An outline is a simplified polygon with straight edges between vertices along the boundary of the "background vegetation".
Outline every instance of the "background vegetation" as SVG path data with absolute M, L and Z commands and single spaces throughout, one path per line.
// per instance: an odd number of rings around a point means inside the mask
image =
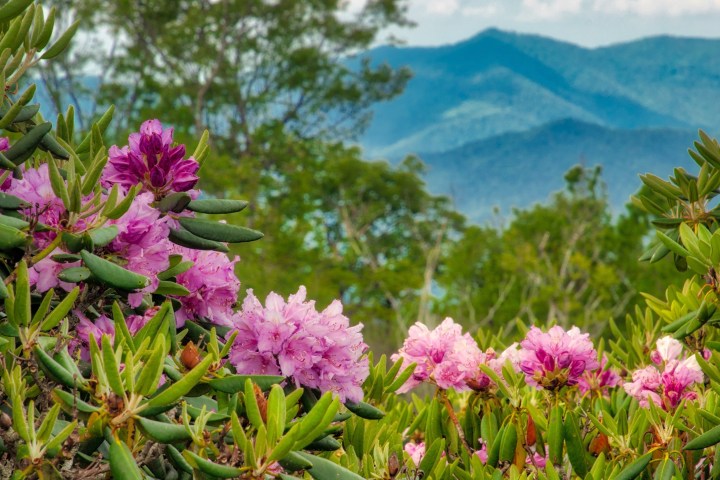
M 114 127 L 120 133 L 134 130 L 150 111 L 175 128 L 178 139 L 197 137 L 205 128 L 211 128 L 214 168 L 205 172 L 202 189 L 218 197 L 239 196 L 251 201 L 248 225 L 267 233 L 266 240 L 244 250 L 236 271 L 244 286 L 263 296 L 271 289 L 287 296 L 303 283 L 321 305 L 340 297 L 352 321 L 365 323 L 368 342 L 381 353 L 396 350 L 409 325 L 417 321 L 433 324 L 446 315 L 469 327 L 513 330 L 517 317 L 525 322 L 573 324 L 602 335 L 610 318 L 621 322 L 640 300 L 638 290 L 657 294 L 670 282 L 669 265 L 651 270 L 637 262 L 650 226 L 645 214 L 632 207 L 612 217 L 600 168 L 577 167 L 566 173 L 566 188 L 545 202 L 485 225 L 470 224 L 448 199 L 429 194 L 423 181 L 423 162 L 411 157 L 394 164 L 367 161 L 353 142 L 368 124 L 370 106 L 401 95 L 412 72 L 384 64 L 372 64 L 362 56 L 387 26 L 407 23 L 400 0 L 373 1 L 357 15 L 346 12 L 339 1 L 241 0 L 177 2 L 164 0 L 105 2 L 87 0 L 61 3 L 64 23 L 80 20 L 81 30 L 72 52 L 43 68 L 41 77 L 57 106 L 68 100 L 78 105 L 79 125 L 87 124 L 111 102 L 121 112 Z M 513 171 L 509 158 L 502 167 Z

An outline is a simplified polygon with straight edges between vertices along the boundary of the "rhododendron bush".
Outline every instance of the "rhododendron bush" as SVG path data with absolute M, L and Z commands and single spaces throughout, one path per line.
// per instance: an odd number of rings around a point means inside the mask
M 12 0 L 0 8 L 0 64 L 6 95 L 0 109 L 0 370 L 0 478 L 65 478 L 420 479 L 540 478 L 544 479 L 719 478 L 720 468 L 720 343 L 716 327 L 720 320 L 720 234 L 713 199 L 720 190 L 720 145 L 703 133 L 690 154 L 699 167 L 697 176 L 678 168 L 668 182 L 652 175 L 641 176 L 644 187 L 633 201 L 653 215 L 658 234 L 641 260 L 655 262 L 670 256 L 678 269 L 696 273 L 681 287 L 668 288 L 664 299 L 646 295 L 646 307 L 599 339 L 575 327 L 518 324 L 514 338 L 464 330 L 461 319 L 447 318 L 435 325 L 413 324 L 395 355 L 375 359 L 363 339 L 361 322 L 347 317 L 340 300 L 317 306 L 304 286 L 288 297 L 271 292 L 264 300 L 242 287 L 229 246 L 260 240 L 262 233 L 224 221 L 248 205 L 240 199 L 215 199 L 197 188 L 205 163 L 213 163 L 206 131 L 192 150 L 175 141 L 172 127 L 150 118 L 127 138 L 108 140 L 104 136 L 113 115 L 112 107 L 84 134 L 75 131 L 71 107 L 52 124 L 43 119 L 24 71 L 63 52 L 76 28 L 54 36 L 52 14 L 25 0 Z

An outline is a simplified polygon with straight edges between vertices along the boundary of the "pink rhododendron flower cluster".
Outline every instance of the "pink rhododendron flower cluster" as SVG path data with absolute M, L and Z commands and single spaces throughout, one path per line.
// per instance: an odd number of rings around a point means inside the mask
M 119 233 L 109 246 L 108 251 L 126 261 L 125 268 L 136 273 L 146 276 L 151 280 L 150 285 L 138 293 L 129 295 L 129 299 L 131 307 L 137 307 L 142 300 L 142 293 L 154 291 L 158 285 L 157 274 L 169 267 L 169 253 L 173 244 L 168 240 L 169 228 L 167 224 L 167 217 L 162 217 L 159 211 L 151 206 L 154 199 L 151 193 L 143 193 L 136 196 L 127 213 L 119 219 L 109 222 L 118 228 Z
M 623 387 L 627 393 L 636 398 L 642 407 L 647 407 L 650 401 L 668 411 L 673 410 L 684 399 L 691 400 L 697 398 L 697 394 L 690 390 L 695 383 L 703 383 L 703 373 L 694 355 L 681 358 L 683 347 L 681 343 L 669 336 L 658 339 L 656 350 L 652 352 L 651 359 L 655 364 L 632 372 L 632 382 L 626 382 Z
M 56 196 L 52 189 L 49 177 L 48 164 L 41 164 L 38 169 L 23 169 L 23 179 L 12 179 L 7 185 L 3 183 L 3 191 L 28 203 L 28 207 L 21 210 L 24 216 L 51 227 L 58 227 L 66 211 L 61 199 Z M 45 248 L 55 237 L 55 232 L 35 232 L 34 241 L 39 248 Z
M 125 191 L 137 184 L 142 184 L 144 191 L 152 192 L 156 198 L 161 198 L 171 192 L 184 192 L 193 188 L 198 180 L 197 172 L 200 166 L 192 157 L 185 159 L 185 145 L 173 146 L 173 128 L 164 129 L 159 120 L 148 120 L 141 125 L 140 131 L 129 136 L 129 145 L 121 148 L 113 145 L 109 150 L 109 159 L 102 176 L 103 185 L 109 187 L 118 183 Z
M 234 329 L 239 332 L 230 354 L 229 360 L 240 374 L 271 374 L 289 377 L 298 385 L 337 393 L 341 400 L 360 401 L 363 395 L 361 386 L 369 372 L 368 359 L 362 355 L 367 346 L 363 341 L 361 324 L 350 328 L 349 319 L 342 314 L 342 304 L 336 300 L 320 313 L 316 311 L 314 301 L 306 301 L 306 289 L 300 286 L 299 292 L 289 297 L 287 302 L 277 293 L 269 293 L 263 306 L 250 289 L 240 311 L 233 317 Z
M 128 294 L 128 304 L 134 308 L 140 305 L 144 296 L 155 291 L 160 283 L 156 275 L 168 268 L 170 255 L 179 254 L 194 263 L 193 267 L 177 276 L 177 282 L 191 291 L 188 296 L 176 297 L 182 307 L 177 313 L 178 328 L 188 319 L 201 319 L 217 324 L 230 325 L 240 286 L 234 272 L 234 265 L 239 260 L 215 251 L 201 251 L 177 246 L 168 240 L 170 227 L 175 225 L 175 220 L 159 211 L 156 204 L 158 199 L 169 192 L 190 190 L 196 184 L 198 164 L 194 159 L 184 159 L 185 145 L 172 146 L 173 129 L 163 129 L 159 120 L 148 120 L 141 125 L 140 132 L 129 135 L 129 146 L 110 148 L 110 159 L 101 177 L 101 184 L 106 187 L 119 184 L 124 194 L 135 184 L 143 184 L 143 191 L 135 197 L 126 213 L 120 218 L 108 221 L 102 226 L 116 226 L 119 234 L 107 245 L 98 249 L 98 254 L 111 259 L 125 268 L 149 278 L 151 284 L 141 291 Z M 24 168 L 22 179 L 7 178 L 0 190 L 17 197 L 29 205 L 20 212 L 27 218 L 53 228 L 65 228 L 68 212 L 51 187 L 48 164 L 42 164 L 37 168 Z M 53 255 L 69 253 L 58 247 L 50 254 L 29 267 L 30 283 L 40 292 L 59 287 L 69 292 L 75 284 L 60 281 L 56 276 L 67 268 L 81 266 L 80 262 L 61 263 L 53 259 Z M 37 231 L 33 236 L 35 246 L 40 249 L 47 247 L 57 235 L 54 231 Z M 81 236 L 98 217 L 95 213 L 76 221 L 69 230 Z M 81 319 L 82 328 L 90 332 L 91 320 Z M 0 150 L 8 148 L 7 138 L 1 137 Z M 103 329 L 105 324 L 100 316 L 100 325 Z M 194 215 L 191 211 L 184 215 Z
M 525 374 L 527 383 L 540 389 L 556 390 L 566 385 L 576 385 L 584 373 L 598 368 L 597 353 L 589 339 L 589 334 L 582 334 L 578 328 L 574 327 L 566 332 L 561 326 L 554 326 L 546 333 L 533 326 L 521 343 L 520 360 L 520 368 Z
M 415 371 L 398 392 L 402 393 L 408 391 L 424 382 L 430 382 L 443 389 L 453 388 L 458 391 L 468 390 L 468 381 L 484 382 L 484 378 L 479 378 L 479 364 L 485 363 L 489 360 L 486 355 L 481 352 L 476 343 L 468 333 L 462 334 L 462 327 L 450 318 L 446 318 L 439 326 L 432 330 L 423 324 L 417 323 L 409 329 L 409 334 L 399 352 L 391 357 L 393 361 L 402 360 L 403 364 L 417 363 Z
M 234 266 L 240 260 L 237 256 L 231 259 L 223 252 L 194 250 L 172 244 L 170 248 L 170 253 L 182 255 L 184 259 L 192 261 L 194 265 L 187 271 L 177 276 L 177 283 L 191 291 L 188 295 L 176 298 L 183 307 L 176 312 L 176 322 L 178 327 L 182 327 L 188 319 L 204 318 L 215 324 L 228 326 L 232 326 L 233 307 L 237 301 L 240 283 L 234 272 Z
M 608 361 L 607 356 L 603 354 L 600 364 L 600 368 L 592 371 L 585 371 L 578 381 L 578 387 L 583 394 L 592 391 L 598 392 L 604 395 L 608 395 L 610 389 L 618 386 L 621 382 L 620 376 L 613 370 L 607 366 Z

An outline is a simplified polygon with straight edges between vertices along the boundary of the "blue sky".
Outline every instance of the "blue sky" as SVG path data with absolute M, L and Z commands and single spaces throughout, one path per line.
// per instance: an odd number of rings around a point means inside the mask
M 492 26 L 506 30 L 540 34 L 591 47 L 621 42 L 652 35 L 665 34 L 698 37 L 720 37 L 720 0 L 407 0 L 409 7 L 409 17 L 418 24 L 414 29 L 394 30 L 390 33 L 411 45 L 436 45 L 456 42 L 471 36 L 481 30 Z M 348 0 L 355 9 L 367 0 Z

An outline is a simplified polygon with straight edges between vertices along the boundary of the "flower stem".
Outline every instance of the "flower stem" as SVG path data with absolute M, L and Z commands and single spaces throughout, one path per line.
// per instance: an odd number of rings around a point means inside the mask
M 470 456 L 473 452 L 465 437 L 465 434 L 455 413 L 452 405 L 445 391 L 443 390 L 439 390 L 441 398 L 448 412 L 450 418 L 455 427 L 461 442 Z

